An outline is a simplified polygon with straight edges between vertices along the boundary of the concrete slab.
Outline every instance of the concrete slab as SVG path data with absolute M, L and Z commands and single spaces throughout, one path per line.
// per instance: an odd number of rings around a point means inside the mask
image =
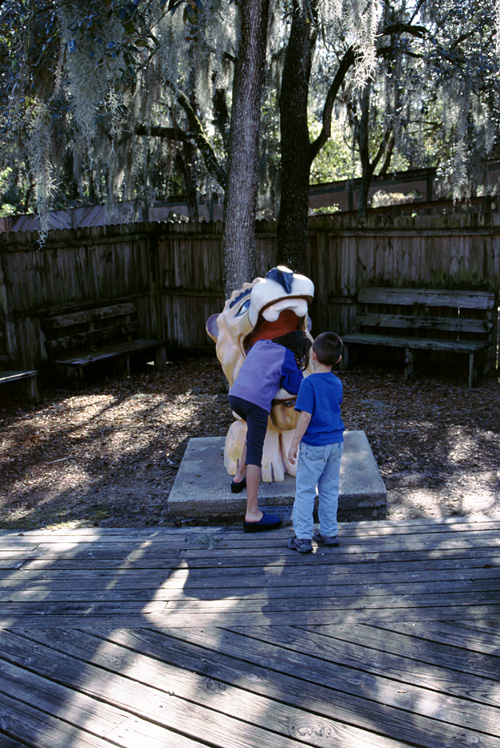
M 190 439 L 169 497 L 168 503 L 169 515 L 204 520 L 240 519 L 246 507 L 246 492 L 232 494 L 230 490 L 231 477 L 227 474 L 223 463 L 224 437 L 204 437 Z M 385 513 L 387 491 L 364 431 L 346 431 L 344 435 L 344 450 L 341 466 L 339 506 L 339 519 L 358 519 L 371 516 L 381 518 Z M 284 519 L 290 519 L 295 492 L 295 478 L 287 475 L 283 482 L 267 483 L 261 482 L 259 489 L 259 502 L 261 507 L 276 513 Z

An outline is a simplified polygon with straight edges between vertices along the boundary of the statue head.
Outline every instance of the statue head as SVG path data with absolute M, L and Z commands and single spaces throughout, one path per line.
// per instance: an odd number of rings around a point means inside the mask
M 270 269 L 264 278 L 257 278 L 251 283 L 245 283 L 241 289 L 235 290 L 227 301 L 222 312 L 209 318 L 206 328 L 209 335 L 216 343 L 216 352 L 230 387 L 236 378 L 247 352 L 256 341 L 262 339 L 272 339 L 296 330 L 310 330 L 308 308 L 314 296 L 314 284 L 306 276 L 294 273 L 283 265 Z M 289 429 L 295 427 L 297 416 L 294 410 L 278 402 L 287 399 L 286 393 L 280 391 L 277 395 L 276 402 L 271 412 L 271 421 L 277 429 Z

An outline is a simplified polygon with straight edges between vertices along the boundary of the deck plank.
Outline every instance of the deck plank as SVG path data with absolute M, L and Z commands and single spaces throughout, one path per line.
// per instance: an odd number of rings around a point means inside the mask
M 422 624 L 399 624 L 395 623 L 383 624 L 358 624 L 347 626 L 336 626 L 328 625 L 302 628 L 304 632 L 318 634 L 340 641 L 335 646 L 360 646 L 373 650 L 372 656 L 376 657 L 380 651 L 386 655 L 403 657 L 409 660 L 438 668 L 445 668 L 453 672 L 453 682 L 450 688 L 455 688 L 459 685 L 456 680 L 458 672 L 460 677 L 468 675 L 473 676 L 470 684 L 477 684 L 476 676 L 482 684 L 484 678 L 497 681 L 500 670 L 500 649 L 497 657 L 483 657 L 471 650 L 463 639 L 459 648 L 447 641 L 445 636 L 441 639 L 431 633 L 438 624 L 443 628 L 447 625 L 429 622 Z M 492 702 L 500 702 L 500 689 Z M 453 629 L 456 633 L 458 624 L 454 621 Z M 412 668 L 412 679 L 415 672 Z M 411 667 L 412 662 L 406 664 Z
M 394 642 L 392 633 L 386 630 L 384 639 L 377 642 L 370 636 L 368 625 L 364 625 L 358 640 L 350 634 L 352 627 L 329 626 L 329 635 L 325 636 L 323 629 L 309 628 L 301 631 L 298 627 L 245 627 L 230 629 L 237 633 L 280 646 L 292 652 L 300 652 L 350 670 L 351 668 L 373 675 L 380 684 L 385 683 L 386 678 L 403 685 L 407 698 L 416 702 L 425 702 L 425 691 L 439 692 L 447 698 L 435 698 L 447 712 L 448 718 L 456 724 L 470 725 L 469 708 L 476 703 L 489 704 L 493 709 L 485 708 L 482 714 L 484 727 L 488 724 L 493 728 L 497 720 L 500 703 L 500 691 L 496 688 L 498 669 L 494 675 L 495 667 L 490 667 L 488 675 L 484 674 L 485 666 L 481 675 L 463 673 L 462 664 L 466 657 L 456 657 L 452 660 L 442 658 L 439 665 L 431 661 L 430 654 L 435 652 L 432 647 L 414 649 L 411 657 L 409 648 L 403 653 L 397 651 L 398 641 Z M 489 685 L 486 678 L 492 681 Z
M 462 518 L 342 524 L 340 548 L 319 548 L 305 557 L 287 550 L 288 529 L 254 536 L 244 535 L 238 527 L 111 529 L 87 528 L 54 531 L 0 532 L 0 746 L 37 748 L 140 748 L 249 747 L 339 746 L 343 748 L 442 748 L 476 745 L 482 748 L 500 748 L 500 633 L 500 521 L 484 517 L 475 522 Z
M 182 634 L 175 632 L 176 637 L 200 646 L 208 651 L 217 647 L 226 654 L 248 663 L 266 668 L 281 676 L 304 678 L 300 687 L 303 694 L 307 692 L 318 697 L 321 688 L 328 687 L 326 692 L 321 691 L 322 709 L 333 709 L 340 719 L 363 726 L 383 724 L 387 736 L 424 746 L 475 745 L 498 745 L 500 741 L 496 720 L 483 731 L 479 711 L 470 725 L 481 729 L 471 729 L 459 727 L 450 720 L 448 708 L 452 703 L 448 696 L 427 690 L 421 700 L 415 700 L 415 692 L 411 693 L 406 680 L 402 684 L 391 678 L 379 679 L 357 667 L 345 667 L 318 657 L 283 648 L 274 642 L 265 641 L 272 627 L 262 627 L 255 638 L 232 631 L 225 630 L 221 632 L 211 628 L 185 630 Z M 492 728 L 496 734 L 486 734 Z M 464 702 L 456 700 L 455 707 Z M 499 710 L 492 710 L 496 715 Z
M 250 689 L 207 676 L 198 658 L 198 673 L 193 669 L 169 664 L 159 647 L 155 650 L 155 656 L 141 652 L 141 638 L 121 631 L 124 644 L 78 632 L 80 637 L 68 636 L 67 632 L 40 632 L 28 632 L 29 639 L 36 642 L 35 655 L 29 658 L 29 667 L 77 686 L 93 697 L 106 699 L 119 706 L 126 700 L 133 704 L 133 711 L 157 722 L 196 735 L 204 733 L 206 738 L 219 744 L 231 744 L 226 735 L 233 734 L 245 735 L 245 745 L 299 746 L 293 738 L 294 725 L 301 724 L 305 727 L 306 721 L 298 709 L 279 700 L 255 693 Z M 365 731 L 317 715 L 309 721 L 314 746 L 329 746 L 332 739 L 348 739 L 363 745 L 381 746 L 380 739 L 374 739 Z M 7 643 L 7 656 L 18 659 L 22 657 L 26 647 L 12 635 Z M 78 661 L 86 662 L 90 651 L 94 653 L 91 666 L 87 665 L 83 673 Z M 54 646 L 59 652 L 59 661 L 57 670 L 52 666 Z M 237 675 L 249 682 L 243 666 Z M 133 680 L 126 676 L 133 663 Z M 203 726 L 207 721 L 215 724 L 210 730 Z M 399 741 L 392 741 L 394 748 L 405 745 Z M 237 664 L 232 664 L 233 680 Z M 114 676 L 110 687 L 110 672 Z M 197 695 L 193 706 L 193 693 Z M 258 721 L 259 727 L 251 724 Z
M 72 699 L 72 710 L 77 707 L 86 708 L 96 700 L 106 704 L 106 709 L 99 709 L 99 716 L 104 713 L 111 723 L 105 730 L 105 734 L 114 736 L 125 715 L 127 722 L 133 721 L 136 731 L 149 746 L 153 739 L 159 747 L 168 735 L 162 735 L 162 730 L 185 735 L 191 739 L 201 735 L 210 744 L 221 744 L 231 735 L 245 732 L 245 744 L 273 748 L 275 744 L 273 732 L 278 732 L 278 719 L 262 727 L 253 723 L 251 709 L 246 698 L 246 692 L 242 692 L 236 713 L 241 717 L 223 715 L 219 711 L 215 714 L 210 703 L 213 699 L 211 690 L 204 687 L 204 681 L 193 677 L 181 670 L 157 666 L 147 667 L 146 658 L 138 655 L 132 658 L 129 652 L 122 653 L 116 645 L 102 646 L 98 640 L 79 635 L 80 647 L 70 645 L 70 641 L 66 641 L 66 648 L 72 651 L 70 655 L 64 653 L 59 632 L 53 631 L 49 639 L 50 647 L 33 645 L 30 639 L 22 640 L 6 633 L 2 637 L 2 659 L 0 663 L 0 673 L 3 679 L 12 666 L 3 659 L 20 661 L 31 670 L 22 670 L 22 676 L 31 686 L 38 705 L 45 709 L 49 708 L 48 698 L 37 693 L 36 687 L 41 679 L 49 678 L 52 684 L 52 697 L 57 707 L 61 699 L 60 691 L 66 687 L 78 690 L 78 697 Z M 281 731 L 280 744 L 285 748 L 298 748 L 299 744 Z M 133 660 L 134 676 L 131 680 L 126 674 Z M 226 700 L 239 701 L 235 692 Z M 52 648 L 57 648 L 58 657 L 55 663 Z M 72 656 L 76 650 L 84 660 Z M 92 663 L 84 662 L 92 652 Z M 193 692 L 197 694 L 195 704 L 190 696 Z M 26 644 L 30 644 L 30 654 L 26 655 Z
M 109 748 L 110 743 L 105 740 L 77 728 L 71 723 L 62 721 L 58 717 L 36 709 L 31 704 L 23 702 L 0 691 L 0 708 L 1 712 L 0 727 L 0 745 L 4 748 L 18 748 L 18 746 L 36 746 L 36 748 L 64 748 L 70 745 L 74 748 Z

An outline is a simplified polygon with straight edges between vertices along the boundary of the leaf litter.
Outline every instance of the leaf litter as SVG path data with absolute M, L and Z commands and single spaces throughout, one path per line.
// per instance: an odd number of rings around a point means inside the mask
M 168 514 L 168 497 L 190 437 L 224 436 L 232 420 L 224 375 L 215 356 L 180 358 L 163 369 L 152 367 L 132 375 L 86 384 L 79 391 L 42 389 L 42 402 L 35 406 L 0 392 L 0 474 L 0 526 L 9 529 L 68 526 L 114 526 L 118 527 L 178 524 L 180 520 Z M 347 429 L 365 431 L 388 491 L 387 517 L 391 519 L 462 516 L 500 516 L 500 386 L 497 379 L 489 379 L 476 388 L 468 389 L 465 379 L 428 377 L 406 382 L 399 371 L 358 367 L 339 374 L 344 384 L 343 418 Z

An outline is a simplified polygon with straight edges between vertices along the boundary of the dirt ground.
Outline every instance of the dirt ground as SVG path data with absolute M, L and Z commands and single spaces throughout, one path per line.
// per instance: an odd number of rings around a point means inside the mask
M 231 421 L 222 371 L 215 357 L 179 359 L 160 371 L 152 366 L 129 377 L 117 377 L 95 382 L 76 392 L 66 389 L 42 389 L 43 403 L 31 406 L 15 389 L 0 392 L 0 527 L 8 529 L 91 526 L 142 526 L 182 522 L 168 514 L 168 497 L 189 438 L 196 436 L 224 436 Z M 347 430 L 365 430 L 388 490 L 388 519 L 461 516 L 500 516 L 500 384 L 495 378 L 469 390 L 464 376 L 458 373 L 452 378 L 425 377 L 407 383 L 398 370 L 356 368 L 340 374 L 344 384 L 344 420 Z

